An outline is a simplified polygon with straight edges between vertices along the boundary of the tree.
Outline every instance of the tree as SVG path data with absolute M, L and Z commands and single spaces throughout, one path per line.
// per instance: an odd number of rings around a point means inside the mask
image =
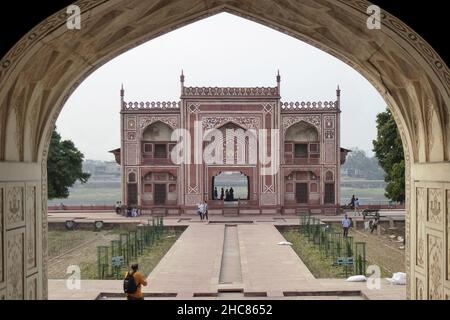
M 385 196 L 394 201 L 403 202 L 405 201 L 405 165 L 403 149 L 401 138 L 393 117 L 390 111 L 387 109 L 386 111 L 378 114 L 377 117 L 377 139 L 373 141 L 374 151 L 380 165 L 385 170 L 385 180 L 387 183 Z
M 351 153 L 350 152 L 344 164 L 341 168 L 350 172 L 349 176 L 359 177 L 371 180 L 378 180 L 384 178 L 384 173 L 378 162 L 377 158 L 374 157 L 368 158 L 365 151 L 353 146 Z
M 69 195 L 69 188 L 73 186 L 78 179 L 83 183 L 87 182 L 90 176 L 91 175 L 82 171 L 82 164 L 85 156 L 79 151 L 71 140 L 62 140 L 55 127 L 55 129 L 52 134 L 47 161 L 48 183 L 48 199 L 61 198 L 67 198 Z

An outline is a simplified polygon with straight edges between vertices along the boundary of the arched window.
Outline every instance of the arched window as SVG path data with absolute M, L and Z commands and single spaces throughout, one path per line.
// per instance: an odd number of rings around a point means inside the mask
M 172 135 L 173 129 L 168 125 L 160 121 L 158 121 L 153 123 L 146 127 L 142 134 L 142 150 L 143 164 L 157 164 L 168 163 L 170 156 L 170 152 L 175 144 L 172 140 Z
M 128 178 L 128 182 L 131 183 L 135 183 L 136 181 L 136 174 L 134 172 L 130 172 L 132 173 L 129 173 Z
M 285 139 L 285 147 L 284 151 L 285 155 L 285 160 L 287 164 L 318 164 L 320 157 L 320 144 L 319 133 L 316 127 L 311 124 L 304 121 L 301 121 L 291 126 L 286 130 Z
M 146 141 L 159 141 L 164 142 L 171 141 L 171 137 L 173 130 L 170 126 L 162 122 L 158 121 L 153 123 L 146 127 L 143 133 L 142 139 Z
M 248 130 L 232 122 L 227 122 L 221 126 L 206 133 L 204 147 L 207 151 L 207 162 L 217 164 L 257 164 L 257 137 L 254 130 Z
M 319 134 L 317 129 L 312 125 L 304 121 L 300 121 L 287 129 L 285 139 L 287 141 L 311 142 L 315 142 L 319 141 Z

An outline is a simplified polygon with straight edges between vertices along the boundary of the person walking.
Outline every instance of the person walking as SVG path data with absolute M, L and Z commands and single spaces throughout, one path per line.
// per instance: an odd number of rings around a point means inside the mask
M 213 194 L 214 200 L 217 200 L 218 198 L 218 192 L 217 187 L 214 187 L 214 191 Z
M 116 214 L 120 214 L 121 208 L 121 201 L 117 201 L 115 207 Z
M 205 219 L 208 221 L 209 221 L 208 214 L 208 205 L 206 199 L 203 204 L 203 219 L 207 218 Z
M 143 286 L 147 286 L 147 280 L 143 276 L 138 270 L 139 268 L 137 263 L 131 265 L 131 269 L 126 273 L 124 281 L 124 291 L 127 295 L 127 300 L 144 300 L 144 298 L 141 287 Z
M 376 217 L 375 220 L 371 221 L 370 228 L 371 232 L 370 230 L 371 234 L 376 230 L 378 229 L 379 219 L 379 217 Z
M 350 205 L 351 209 L 354 209 L 355 205 L 355 201 L 356 201 L 355 195 L 352 195 L 351 202 L 350 200 Z
M 354 216 L 356 216 L 360 215 L 359 208 L 359 200 L 360 199 L 356 198 L 354 204 Z
M 198 205 L 197 212 L 199 214 L 200 218 L 200 220 L 203 220 L 203 207 L 204 207 L 203 203 L 199 203 Z
M 348 217 L 346 213 L 342 221 L 343 232 L 343 236 L 346 237 L 348 237 L 348 231 L 351 224 L 351 220 Z

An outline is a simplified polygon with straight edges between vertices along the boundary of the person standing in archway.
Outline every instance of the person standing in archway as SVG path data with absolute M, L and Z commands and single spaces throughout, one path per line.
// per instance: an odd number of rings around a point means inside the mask
M 217 187 L 214 187 L 213 198 L 215 200 L 219 199 L 218 198 L 218 192 Z
M 225 195 L 224 190 L 224 189 L 222 186 L 221 191 L 220 200 L 224 200 Z
M 229 192 L 230 196 L 230 201 L 234 201 L 234 189 L 231 187 Z

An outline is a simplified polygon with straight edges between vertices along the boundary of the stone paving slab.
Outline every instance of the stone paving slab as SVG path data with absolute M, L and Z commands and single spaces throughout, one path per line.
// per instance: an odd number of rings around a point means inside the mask
M 191 293 L 195 292 L 200 293 L 217 292 L 217 287 L 219 280 L 222 253 L 223 249 L 224 231 L 224 225 L 190 225 L 180 237 L 151 273 L 148 279 L 149 285 L 143 292 L 178 292 Z
M 278 243 L 285 240 L 278 230 L 272 225 L 263 224 L 265 225 L 238 225 L 238 232 L 241 255 L 241 261 L 244 284 L 244 291 L 255 292 L 279 291 L 296 288 L 301 288 L 305 280 L 313 280 L 314 276 L 312 274 L 290 246 L 286 245 L 278 245 Z

